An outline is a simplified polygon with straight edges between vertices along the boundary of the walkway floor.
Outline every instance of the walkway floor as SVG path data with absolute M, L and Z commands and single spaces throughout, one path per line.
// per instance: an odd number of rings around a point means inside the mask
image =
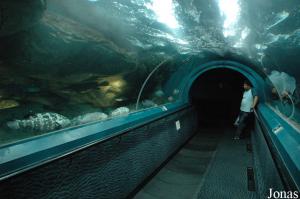
M 236 141 L 231 139 L 233 136 L 233 129 L 209 129 L 201 129 L 148 183 L 136 194 L 135 199 L 155 199 L 159 198 L 166 199 L 206 199 L 212 199 L 241 198 L 245 199 L 250 198 L 256 198 L 256 193 L 248 190 L 247 171 L 247 167 L 252 166 L 252 154 L 246 151 L 246 147 L 248 140 L 240 140 Z

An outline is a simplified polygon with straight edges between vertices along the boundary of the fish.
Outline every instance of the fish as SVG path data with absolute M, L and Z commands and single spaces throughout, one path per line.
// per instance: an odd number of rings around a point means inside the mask
M 50 112 L 47 112 L 43 113 L 37 113 L 30 116 L 27 119 L 17 120 L 7 122 L 7 126 L 11 129 L 16 130 L 24 130 L 26 129 L 38 131 L 51 131 L 60 129 L 69 126 L 71 122 L 68 118 L 62 115 L 56 113 Z
M 113 117 L 117 116 L 121 116 L 128 115 L 128 114 L 130 111 L 130 109 L 126 107 L 120 107 L 112 111 L 110 115 Z
M 155 91 L 154 95 L 157 97 L 163 97 L 165 95 L 163 91 L 162 90 L 159 90 Z
M 19 103 L 17 101 L 13 100 L 0 100 L 0 109 L 6 109 L 13 108 L 19 106 Z
M 154 107 L 158 105 L 151 100 L 144 100 L 143 102 L 142 100 L 142 105 L 145 107 Z
M 118 102 L 123 102 L 129 99 L 126 98 L 116 98 L 115 101 Z
M 104 113 L 100 112 L 91 112 L 93 113 L 89 113 L 82 115 L 78 116 L 72 119 L 71 124 L 72 125 L 79 125 L 92 122 L 104 120 L 108 118 L 108 115 Z

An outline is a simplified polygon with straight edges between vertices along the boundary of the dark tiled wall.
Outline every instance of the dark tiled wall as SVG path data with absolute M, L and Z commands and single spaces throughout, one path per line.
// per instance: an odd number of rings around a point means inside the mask
M 255 129 L 252 135 L 252 140 L 254 152 L 254 158 L 256 178 L 258 192 L 261 198 L 265 198 L 270 195 L 269 194 L 269 189 L 272 188 L 275 190 L 279 191 L 284 190 L 282 183 L 274 162 L 267 144 L 262 131 L 258 123 L 258 121 L 256 121 L 255 125 Z

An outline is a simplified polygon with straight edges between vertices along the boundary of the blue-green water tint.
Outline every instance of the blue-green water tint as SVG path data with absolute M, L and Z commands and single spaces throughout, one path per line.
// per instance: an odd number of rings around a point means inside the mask
M 169 60 L 155 72 L 147 83 L 141 97 L 141 109 L 177 100 L 181 91 L 177 89 L 181 83 L 179 78 L 173 76 L 179 70 L 182 76 L 186 76 L 196 67 L 213 60 L 234 60 L 249 66 L 267 79 L 273 70 L 284 72 L 296 80 L 296 89 L 285 97 L 275 91 L 267 101 L 293 121 L 295 125 L 300 122 L 299 113 L 300 108 L 299 101 L 300 62 L 299 58 L 300 48 L 300 4 L 298 0 L 255 0 L 251 1 L 233 0 L 188 0 L 184 1 L 172 0 L 118 0 L 114 1 L 100 0 L 33 0 L 29 1 L 3 0 L 0 5 L 0 101 L 9 100 L 19 104 L 11 108 L 5 102 L 0 110 L 0 142 L 5 143 L 43 133 L 24 129 L 13 131 L 6 126 L 7 121 L 25 118 L 29 114 L 51 112 L 59 113 L 71 119 L 81 115 L 96 112 L 102 112 L 108 115 L 118 107 L 128 107 L 130 111 L 134 110 L 139 91 L 145 79 L 157 65 L 165 60 Z M 275 85 L 269 82 L 271 91 Z

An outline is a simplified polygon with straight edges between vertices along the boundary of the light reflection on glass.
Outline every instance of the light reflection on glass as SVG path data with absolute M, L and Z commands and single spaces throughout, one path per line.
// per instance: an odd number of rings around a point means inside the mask
M 168 33 L 161 32 L 159 33 L 154 34 L 155 37 L 158 37 L 165 38 L 172 42 L 182 45 L 189 45 L 189 42 L 187 40 L 174 37 L 173 35 Z
M 153 11 L 157 17 L 157 20 L 162 23 L 166 24 L 168 26 L 173 29 L 179 28 L 180 26 L 175 16 L 175 6 L 173 2 L 173 0 L 152 0 L 152 3 L 146 3 L 145 6 Z
M 244 44 L 244 40 L 247 38 L 250 33 L 251 30 L 247 27 L 245 27 L 241 32 L 239 40 L 238 40 L 234 46 L 234 47 L 238 48 L 242 48 Z
M 241 9 L 239 4 L 239 0 L 218 0 L 218 4 L 221 14 L 221 16 L 225 18 L 224 20 L 223 27 L 223 33 L 224 37 L 235 36 L 237 31 L 235 27 L 239 19 Z
M 266 28 L 268 30 L 272 28 L 282 22 L 289 17 L 290 13 L 289 15 L 289 12 L 283 11 L 279 13 L 278 13 L 275 18 L 275 20 L 274 18 L 275 22 L 273 24 Z

